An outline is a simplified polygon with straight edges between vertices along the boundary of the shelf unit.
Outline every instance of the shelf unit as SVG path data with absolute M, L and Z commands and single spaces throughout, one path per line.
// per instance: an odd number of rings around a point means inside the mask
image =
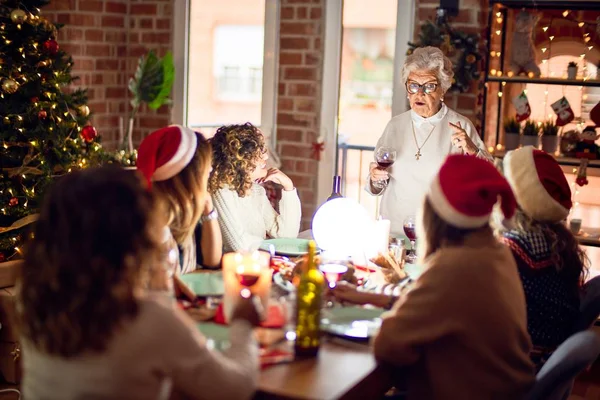
M 573 80 L 557 78 L 531 78 L 524 76 L 514 76 L 510 77 L 506 75 L 500 76 L 486 75 L 490 68 L 490 52 L 493 34 L 492 25 L 498 11 L 502 17 L 500 42 L 501 40 L 499 62 L 500 66 L 505 66 L 507 13 L 509 9 L 532 9 L 541 10 L 545 9 L 560 10 L 567 8 L 572 11 L 583 10 L 598 10 L 598 0 L 586 0 L 565 2 L 560 0 L 540 0 L 533 2 L 529 0 L 490 0 L 489 4 L 488 25 L 488 48 L 485 60 L 485 69 L 483 99 L 482 127 L 486 127 L 489 85 L 498 84 L 499 91 L 502 85 L 515 84 L 535 84 L 569 86 L 600 87 L 600 80 L 594 79 L 577 79 Z M 505 101 L 504 97 L 497 97 L 497 107 L 495 141 L 496 146 L 499 142 L 503 107 Z M 579 158 L 556 157 L 561 165 L 579 165 Z M 600 168 L 600 161 L 592 161 L 588 167 L 593 168 Z M 496 5 L 500 7 L 496 11 Z

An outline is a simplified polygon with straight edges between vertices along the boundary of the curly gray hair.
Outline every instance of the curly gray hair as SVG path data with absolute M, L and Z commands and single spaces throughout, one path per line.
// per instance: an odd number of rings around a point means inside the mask
M 443 93 L 444 93 L 451 87 L 454 74 L 451 61 L 445 56 L 439 48 L 428 46 L 429 47 L 416 48 L 412 54 L 407 57 L 401 71 L 401 75 L 402 81 L 406 84 L 409 74 L 415 71 L 434 71 L 437 77 Z

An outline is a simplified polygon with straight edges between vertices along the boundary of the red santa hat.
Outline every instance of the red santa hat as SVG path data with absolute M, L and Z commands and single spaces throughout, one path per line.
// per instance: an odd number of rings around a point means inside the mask
M 458 228 L 471 229 L 485 226 L 488 222 L 496 203 L 500 200 L 500 206 L 505 218 L 509 219 L 514 215 L 516 207 L 516 201 L 508 182 L 490 162 L 473 156 L 465 155 L 449 155 L 431 185 L 427 196 L 434 210 L 444 221 Z
M 197 146 L 197 140 L 196 133 L 189 128 L 177 125 L 172 125 L 153 132 L 143 140 L 138 149 L 137 168 L 145 176 L 150 186 L 152 181 L 163 181 L 171 178 L 183 170 L 191 161 L 195 153 Z
M 503 162 L 504 175 L 512 187 L 519 205 L 525 214 L 537 221 L 544 222 L 559 222 L 566 218 L 572 206 L 570 187 L 560 166 L 552 156 L 531 146 L 527 146 L 520 149 L 508 152 L 505 156 Z

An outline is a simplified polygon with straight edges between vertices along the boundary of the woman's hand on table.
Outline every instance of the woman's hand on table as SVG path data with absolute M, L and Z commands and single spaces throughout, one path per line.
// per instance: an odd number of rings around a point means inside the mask
M 387 170 L 379 168 L 377 163 L 373 162 L 369 164 L 369 174 L 371 182 L 380 181 L 384 181 L 389 179 L 389 174 Z
M 347 282 L 343 281 L 339 281 L 334 288 L 330 290 L 330 293 L 339 301 L 345 302 L 353 304 L 363 305 L 369 303 L 368 298 L 368 294 L 357 290 L 357 286 Z
M 262 320 L 262 316 L 263 310 L 258 310 L 256 306 L 257 303 L 260 303 L 260 299 L 259 299 L 254 296 L 247 298 L 240 296 L 234 309 L 232 315 L 231 320 L 234 321 L 237 319 L 243 320 L 249 322 L 253 326 L 258 326 Z
M 266 175 L 262 178 L 258 180 L 258 183 L 262 183 L 264 182 L 271 181 L 280 184 L 284 190 L 289 191 L 294 189 L 294 185 L 291 179 L 285 174 L 277 168 L 271 168 L 267 170 Z
M 460 122 L 458 122 L 455 124 L 449 122 L 450 127 L 452 128 L 454 132 L 451 139 L 453 146 L 462 150 L 466 154 L 471 155 L 475 155 L 479 151 L 478 147 L 474 144 L 468 135 L 466 131 L 462 126 Z

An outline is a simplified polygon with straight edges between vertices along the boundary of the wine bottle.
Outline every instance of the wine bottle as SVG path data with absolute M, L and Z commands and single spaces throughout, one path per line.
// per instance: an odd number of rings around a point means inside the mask
M 331 195 L 327 198 L 327 201 L 337 198 L 343 197 L 340 192 L 341 186 L 341 177 L 337 175 L 336 174 L 333 178 L 333 184 L 332 191 Z
M 308 254 L 307 267 L 302 273 L 297 292 L 296 325 L 295 353 L 297 357 L 312 357 L 317 355 L 320 345 L 320 317 L 322 297 L 325 285 L 325 280 L 323 275 L 317 267 L 315 258 L 316 252 L 316 245 L 314 241 L 310 241 L 308 247 Z

